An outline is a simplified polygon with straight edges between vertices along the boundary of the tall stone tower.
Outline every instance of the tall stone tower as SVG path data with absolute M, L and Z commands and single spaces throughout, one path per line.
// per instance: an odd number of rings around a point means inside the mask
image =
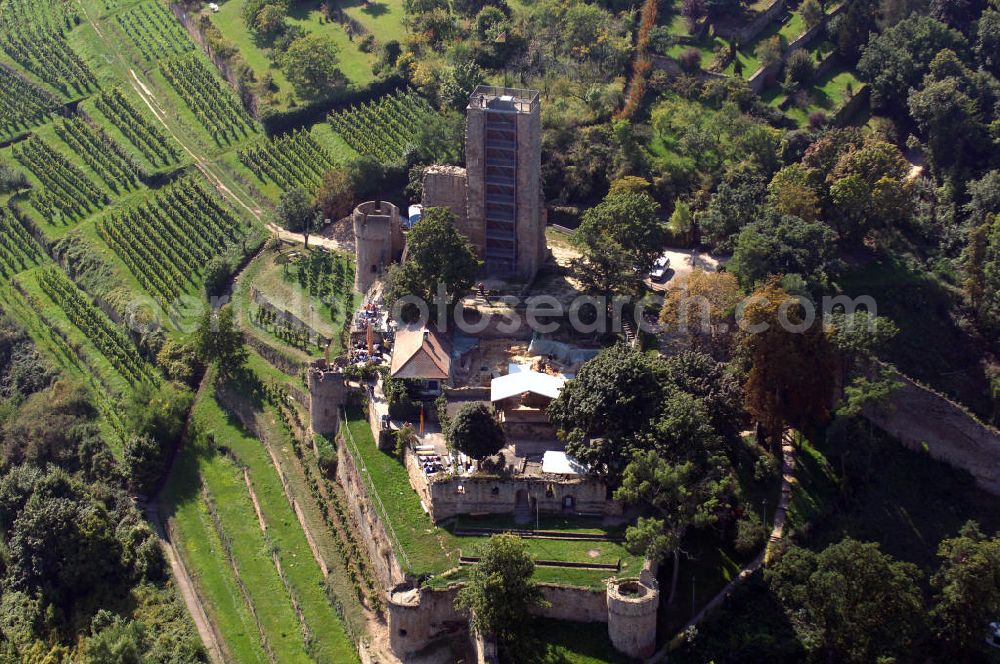
M 479 86 L 472 94 L 467 110 L 466 145 L 466 166 L 468 186 L 466 232 L 470 240 L 481 252 L 487 275 L 525 280 L 532 279 L 546 257 L 541 186 L 541 130 L 539 96 L 538 91 Z
M 355 289 L 364 294 L 377 279 L 381 278 L 389 264 L 398 258 L 403 248 L 403 236 L 398 207 L 386 201 L 369 201 L 358 205 L 353 212 L 353 228 L 355 239 L 355 256 L 356 260 Z
M 309 394 L 310 424 L 312 430 L 316 433 L 330 435 L 337 433 L 340 423 L 339 410 L 345 404 L 347 389 L 343 373 L 339 368 L 329 365 L 326 361 L 321 359 L 312 364 L 309 368 L 307 374 Z

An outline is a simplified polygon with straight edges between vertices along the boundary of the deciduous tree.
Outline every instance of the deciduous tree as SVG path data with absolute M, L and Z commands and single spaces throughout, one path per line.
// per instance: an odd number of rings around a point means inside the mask
M 327 96 L 346 85 L 346 79 L 339 68 L 338 49 L 330 36 L 318 33 L 309 33 L 293 41 L 282 57 L 283 67 L 286 77 L 301 97 L 308 99 L 319 99 Z
M 772 279 L 754 292 L 743 312 L 741 324 L 745 332 L 741 345 L 748 354 L 751 364 L 744 387 L 745 406 L 774 443 L 788 424 L 799 429 L 828 419 L 833 387 L 833 354 L 821 322 L 808 320 L 807 310 L 797 299 L 790 296 Z
M 666 239 L 666 226 L 659 217 L 659 206 L 646 192 L 623 192 L 610 195 L 595 207 L 587 211 L 573 241 L 582 253 L 582 257 L 574 262 L 574 270 L 587 292 L 606 297 L 621 294 L 638 294 L 643 288 L 643 279 L 663 249 Z
M 480 460 L 498 453 L 506 443 L 506 436 L 491 407 L 481 403 L 464 405 L 449 423 L 447 431 L 447 440 L 450 447 L 474 459 Z
M 407 260 L 401 265 L 392 266 L 386 279 L 385 301 L 393 304 L 407 296 L 415 296 L 424 300 L 432 308 L 437 306 L 435 300 L 440 283 L 448 299 L 444 304 L 449 307 L 473 286 L 481 264 L 469 240 L 456 229 L 454 215 L 448 208 L 426 208 L 421 220 L 409 233 L 407 239 Z
M 930 615 L 934 630 L 938 637 L 956 651 L 970 656 L 985 652 L 982 643 L 985 627 L 1000 616 L 1000 533 L 991 538 L 983 533 L 976 522 L 970 520 L 961 530 L 958 536 L 943 540 L 938 549 L 941 566 L 932 578 L 932 584 L 936 591 L 933 608 Z
M 534 572 L 534 562 L 521 538 L 512 534 L 492 535 L 482 552 L 479 563 L 470 570 L 468 582 L 457 592 L 455 607 L 467 614 L 473 627 L 482 635 L 492 635 L 496 640 L 501 656 L 510 661 L 527 661 L 532 650 L 531 637 L 534 620 L 531 610 L 548 606 L 540 589 L 531 579 Z
M 793 546 L 775 563 L 765 569 L 765 577 L 784 608 L 802 643 L 819 655 L 826 655 L 831 661 L 865 663 L 878 661 L 880 657 L 907 655 L 919 638 L 924 615 L 922 598 L 917 582 L 921 575 L 913 564 L 899 561 L 882 552 L 877 543 L 864 543 L 848 538 L 817 553 Z

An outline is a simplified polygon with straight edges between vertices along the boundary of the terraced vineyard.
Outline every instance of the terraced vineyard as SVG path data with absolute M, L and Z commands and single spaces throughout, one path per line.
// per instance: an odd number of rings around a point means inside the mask
M 31 205 L 51 223 L 65 225 L 81 219 L 98 210 L 109 202 L 108 196 L 80 169 L 38 136 L 33 135 L 12 147 L 12 152 L 15 158 L 41 182 L 43 188 L 33 190 L 30 197 Z
M 6 208 L 0 208 L 0 277 L 9 278 L 18 273 L 36 266 L 45 258 L 39 246 L 10 210 Z
M 118 24 L 147 61 L 155 61 L 159 59 L 188 52 L 193 49 L 194 45 L 181 25 L 164 5 L 158 0 L 146 0 L 117 15 Z
M 334 160 L 307 131 L 297 131 L 288 135 L 268 140 L 239 152 L 240 161 L 262 181 L 270 180 L 283 189 L 288 189 L 298 186 L 306 186 L 314 190 L 319 186 L 323 173 L 335 165 Z
M 97 89 L 97 81 L 93 73 L 80 56 L 73 50 L 65 39 L 65 34 L 80 21 L 73 4 L 65 0 L 3 0 L 0 4 L 0 46 L 7 55 L 23 67 L 67 96 L 82 95 Z
M 114 88 L 100 94 L 95 101 L 96 107 L 126 138 L 138 150 L 153 164 L 159 166 L 167 166 L 179 162 L 180 152 L 176 144 L 169 139 L 159 126 L 154 124 L 132 104 L 120 88 Z
M 240 224 L 235 214 L 200 182 L 188 177 L 157 192 L 154 198 L 134 208 L 117 211 L 100 221 L 97 227 L 98 234 L 115 252 L 143 287 L 164 305 L 170 304 L 183 293 L 194 291 L 201 286 L 200 276 L 208 259 L 223 253 L 243 237 Z
M 399 164 L 403 162 L 407 150 L 413 145 L 421 125 L 435 112 L 428 101 L 413 91 L 406 91 L 354 106 L 347 110 L 332 113 L 327 119 L 336 132 L 340 134 L 349 145 L 360 153 L 374 156 L 384 164 Z
M 51 94 L 4 66 L 0 64 L 0 139 L 13 136 L 44 122 L 60 104 Z
M 136 188 L 139 184 L 139 169 L 121 147 L 115 143 L 101 130 L 85 122 L 79 118 L 67 119 L 56 124 L 56 130 L 60 137 L 76 154 L 80 155 L 89 168 L 99 175 L 106 184 L 116 193 L 122 193 Z
M 44 270 L 39 278 L 39 283 L 46 295 L 58 305 L 74 325 L 95 345 L 116 370 L 132 384 L 149 381 L 156 382 L 156 376 L 153 370 L 139 355 L 135 346 L 120 327 L 113 323 L 81 293 L 80 289 L 57 268 L 51 267 Z
M 187 557 L 205 566 L 207 574 L 198 579 L 199 590 L 210 599 L 221 625 L 226 628 L 235 662 L 311 662 L 337 664 L 358 661 L 355 651 L 330 601 L 321 570 L 314 561 L 309 545 L 284 494 L 280 479 L 264 446 L 234 422 L 211 393 L 206 392 L 194 406 L 193 417 L 198 434 L 181 452 L 178 469 L 164 493 L 164 501 L 172 507 L 179 545 Z
M 219 145 L 228 145 L 239 141 L 254 132 L 256 128 L 253 121 L 248 115 L 235 95 L 209 67 L 200 56 L 193 54 L 176 57 L 165 62 L 160 68 L 168 82 L 191 109 L 200 123 Z

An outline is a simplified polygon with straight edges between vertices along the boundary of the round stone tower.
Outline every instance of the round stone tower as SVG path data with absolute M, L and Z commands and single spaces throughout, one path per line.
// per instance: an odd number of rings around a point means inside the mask
M 377 279 L 381 278 L 385 270 L 392 261 L 396 260 L 402 251 L 403 240 L 402 229 L 398 207 L 386 201 L 368 201 L 357 206 L 352 215 L 356 261 L 355 289 L 364 294 Z
M 346 385 L 342 371 L 337 367 L 329 365 L 326 361 L 321 359 L 313 363 L 308 370 L 308 385 L 310 404 L 310 422 L 312 430 L 316 433 L 330 435 L 335 434 L 339 428 L 339 416 L 340 408 L 345 404 L 346 390 Z
M 635 578 L 609 580 L 607 588 L 608 623 L 609 636 L 614 647 L 619 651 L 631 657 L 641 659 L 651 656 L 655 651 L 656 641 L 657 612 L 659 601 L 657 582 L 648 574 L 642 580 Z

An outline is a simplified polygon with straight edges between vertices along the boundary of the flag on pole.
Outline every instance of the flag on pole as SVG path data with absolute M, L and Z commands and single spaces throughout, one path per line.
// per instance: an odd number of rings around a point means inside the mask
M 419 427 L 419 431 L 420 435 L 424 435 L 424 408 L 421 404 L 420 414 Z

